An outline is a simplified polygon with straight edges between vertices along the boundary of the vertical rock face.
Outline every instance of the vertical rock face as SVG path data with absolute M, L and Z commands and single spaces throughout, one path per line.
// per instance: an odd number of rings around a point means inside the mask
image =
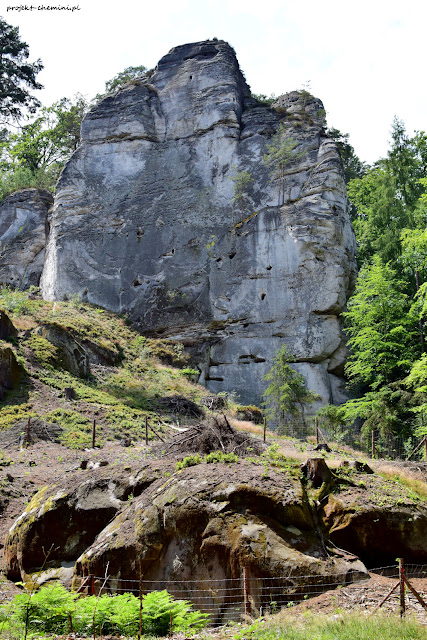
M 38 285 L 43 267 L 46 241 L 48 211 L 53 202 L 53 196 L 48 191 L 39 189 L 24 189 L 14 193 L 0 203 L 0 282 L 6 284 L 23 289 L 27 288 L 31 285 Z
M 285 341 L 311 388 L 321 394 L 324 401 L 340 401 L 340 379 L 345 351 L 338 317 L 347 299 L 355 275 L 354 236 L 347 213 L 346 193 L 338 150 L 323 130 L 323 103 L 302 91 L 281 96 L 271 108 L 252 99 L 231 46 L 222 41 L 208 41 L 177 47 L 161 59 L 156 69 L 103 100 L 86 116 L 82 128 L 82 144 L 64 169 L 57 190 L 41 285 L 45 298 L 62 299 L 77 293 L 90 302 L 128 314 L 144 333 L 174 337 L 190 347 L 201 371 L 201 381 L 215 392 L 235 389 L 243 402 L 258 401 L 265 387 L 262 377 L 270 368 L 274 354 Z M 281 180 L 271 180 L 271 170 L 261 161 L 279 128 L 294 148 Z M 232 180 L 243 170 L 251 174 L 251 180 L 238 198 Z

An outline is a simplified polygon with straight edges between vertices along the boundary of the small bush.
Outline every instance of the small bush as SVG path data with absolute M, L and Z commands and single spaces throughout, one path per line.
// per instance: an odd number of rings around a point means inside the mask
M 182 469 L 200 464 L 204 461 L 203 460 L 199 454 L 196 454 L 185 457 L 183 460 L 176 462 L 176 470 L 178 471 Z
M 207 463 L 236 463 L 239 461 L 239 457 L 233 453 L 224 453 L 220 451 L 216 451 L 211 453 L 204 456 L 204 461 Z
M 9 287 L 4 287 L 0 289 L 0 307 L 9 312 L 16 314 L 22 314 L 28 311 L 31 307 L 32 301 L 28 300 L 28 293 Z

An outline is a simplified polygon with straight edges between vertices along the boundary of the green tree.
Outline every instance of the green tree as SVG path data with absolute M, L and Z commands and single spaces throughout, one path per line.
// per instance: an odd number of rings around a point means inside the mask
M 247 200 L 247 193 L 250 186 L 254 181 L 251 173 L 245 170 L 239 171 L 233 165 L 234 173 L 231 177 L 231 179 L 233 182 L 233 202 L 237 207 L 241 213 L 243 213 Z
M 3 172 L 3 181 L 0 187 L 0 196 L 4 197 L 16 189 L 27 187 L 39 187 L 53 189 L 64 164 L 71 154 L 79 146 L 81 121 L 88 108 L 88 103 L 81 95 L 77 95 L 74 101 L 64 98 L 49 107 L 42 107 L 35 119 L 20 127 L 17 133 L 6 132 L 4 138 L 0 140 L 0 161 Z
M 375 254 L 372 264 L 365 265 L 360 272 L 355 291 L 348 304 L 348 310 L 345 314 L 346 330 L 351 348 L 351 355 L 347 363 L 346 372 L 354 382 L 364 384 L 374 390 L 382 386 L 399 379 L 409 371 L 412 361 L 420 351 L 415 347 L 417 334 L 415 320 L 410 313 L 410 298 L 402 292 L 404 284 L 398 278 L 395 270 L 388 264 L 384 265 L 379 256 Z
M 286 345 L 283 345 L 273 359 L 273 365 L 269 373 L 264 376 L 264 380 L 270 383 L 263 395 L 265 399 L 268 419 L 290 428 L 291 432 L 294 424 L 301 424 L 307 429 L 305 414 L 307 405 L 312 404 L 320 397 L 312 391 L 307 389 L 304 377 L 295 371 L 290 364 L 292 357 Z
M 126 68 L 111 79 L 105 82 L 105 89 L 104 93 L 96 95 L 95 100 L 99 101 L 108 95 L 112 94 L 116 92 L 121 88 L 131 81 L 146 73 L 147 69 L 144 65 L 134 67 L 130 66 Z
M 369 261 L 376 252 L 385 264 L 389 261 L 398 261 L 401 253 L 401 229 L 414 229 L 418 225 L 424 225 L 427 221 L 427 208 L 421 197 L 425 188 L 423 182 L 427 168 L 427 138 L 425 132 L 416 132 L 412 138 L 407 135 L 403 123 L 395 117 L 391 132 L 391 145 L 386 158 L 380 160 L 361 177 L 350 180 L 348 184 L 348 194 L 352 207 L 351 212 L 359 250 L 359 263 Z M 399 263 L 395 263 L 399 270 Z
M 28 62 L 29 52 L 28 45 L 20 39 L 19 29 L 8 24 L 0 16 L 0 119 L 5 123 L 21 118 L 24 109 L 34 113 L 40 103 L 29 91 L 41 89 L 42 85 L 36 80 L 36 76 L 44 68 L 40 60 L 32 63 Z
M 278 128 L 270 143 L 266 145 L 267 151 L 262 157 L 262 161 L 270 170 L 271 180 L 279 185 L 279 198 L 278 205 L 284 204 L 284 194 L 286 177 L 289 166 L 294 162 L 303 156 L 306 152 L 294 152 L 299 143 L 292 138 L 287 138 L 287 131 L 284 124 L 280 123 Z
M 326 131 L 328 136 L 334 140 L 338 148 L 343 164 L 346 185 L 352 179 L 364 177 L 370 167 L 358 157 L 353 147 L 349 142 L 349 134 L 344 134 L 336 128 L 332 127 Z

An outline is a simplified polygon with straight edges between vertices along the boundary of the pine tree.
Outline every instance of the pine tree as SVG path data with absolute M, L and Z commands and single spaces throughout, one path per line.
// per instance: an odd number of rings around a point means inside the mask
M 291 430 L 294 423 L 301 424 L 306 428 L 305 412 L 307 404 L 312 404 L 320 397 L 312 391 L 307 389 L 304 377 L 293 369 L 289 363 L 292 361 L 292 357 L 286 345 L 283 345 L 273 359 L 273 365 L 270 372 L 263 378 L 270 383 L 263 395 L 266 398 L 265 403 L 267 407 L 267 417 L 281 425 L 290 426 Z

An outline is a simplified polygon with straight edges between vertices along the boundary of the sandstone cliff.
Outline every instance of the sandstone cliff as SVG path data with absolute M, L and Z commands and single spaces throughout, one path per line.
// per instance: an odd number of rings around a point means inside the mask
M 342 400 L 340 388 L 343 362 L 345 357 L 339 315 L 349 294 L 355 274 L 355 242 L 347 212 L 347 200 L 340 159 L 335 144 L 326 137 L 323 127 L 324 114 L 322 102 L 303 92 L 293 92 L 279 98 L 271 108 L 252 99 L 232 48 L 224 41 L 208 41 L 176 47 L 159 62 L 157 68 L 99 103 L 87 115 L 82 126 L 82 144 L 62 173 L 57 189 L 41 285 L 46 299 L 65 299 L 73 295 L 115 311 L 126 312 L 143 332 L 180 339 L 192 352 L 201 372 L 201 379 L 213 392 L 235 389 L 243 402 L 257 402 L 266 386 L 261 377 L 270 369 L 273 356 L 285 341 L 297 359 L 296 367 L 325 402 Z M 262 160 L 280 124 L 286 137 L 297 144 L 280 186 Z M 236 201 L 232 178 L 244 169 L 253 179 L 241 197 Z
M 45 190 L 39 189 L 24 189 L 14 193 L 0 203 L 0 282 L 5 284 L 24 289 L 32 285 L 38 285 L 43 267 L 47 232 L 47 222 L 48 212 L 53 202 L 52 194 Z

